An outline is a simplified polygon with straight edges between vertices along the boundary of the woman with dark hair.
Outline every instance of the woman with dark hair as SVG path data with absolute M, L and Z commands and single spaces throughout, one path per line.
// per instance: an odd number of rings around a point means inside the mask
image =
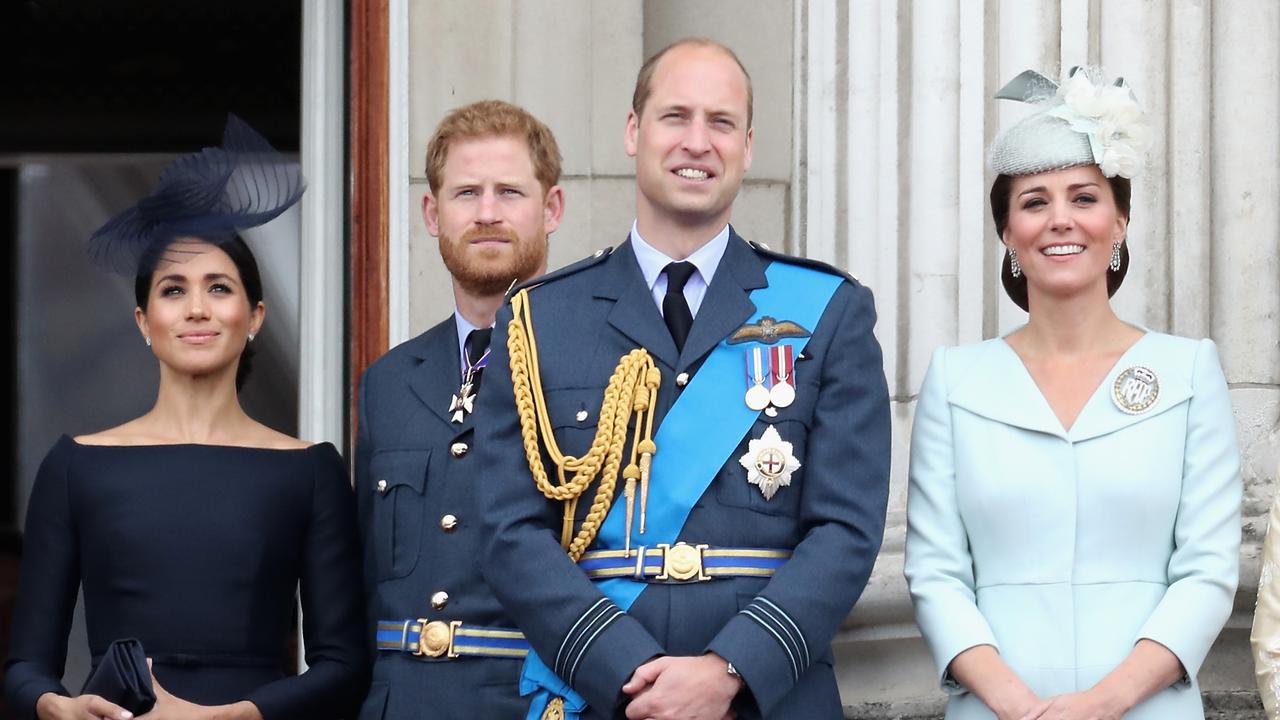
M 261 279 L 253 254 L 237 233 L 275 218 L 303 193 L 302 176 L 249 127 L 232 116 L 222 146 L 181 158 L 168 167 L 152 194 L 104 225 L 90 240 L 90 254 L 103 267 L 136 275 L 136 326 L 160 364 L 159 394 L 150 412 L 115 428 L 57 442 L 39 469 L 28 509 L 20 583 L 4 683 L 11 703 L 23 718 L 131 718 L 130 711 L 96 694 L 70 695 L 60 682 L 77 591 L 83 589 L 89 643 L 96 669 L 115 639 L 138 638 L 148 657 L 156 704 L 145 717 L 208 719 L 338 718 L 345 715 L 363 694 L 366 668 L 354 503 L 343 462 L 331 444 L 310 445 L 253 421 L 241 408 L 237 394 L 248 366 L 244 359 L 265 318 Z M 283 670 L 299 594 L 308 670 L 297 676 Z
M 935 352 L 920 394 L 912 434 L 905 571 L 920 626 L 950 697 L 946 718 L 1179 720 L 1204 717 L 1195 674 L 1231 610 L 1237 581 L 1241 493 L 1238 452 L 1227 388 L 1214 343 L 1164 335 L 1122 321 L 1109 303 L 1129 268 L 1130 179 L 1139 168 L 1146 134 L 1136 102 L 1123 82 L 1107 86 L 1076 70 L 1061 86 L 1029 70 L 1005 87 L 997 97 L 1041 103 L 1037 111 L 998 137 L 991 148 L 993 217 L 1005 251 L 1001 279 L 1010 298 L 1030 314 L 1027 323 L 1004 337 Z

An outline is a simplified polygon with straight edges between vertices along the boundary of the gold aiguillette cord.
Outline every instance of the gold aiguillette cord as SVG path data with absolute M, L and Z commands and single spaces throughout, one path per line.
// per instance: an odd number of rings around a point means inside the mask
M 612 503 L 619 468 L 625 449 L 627 429 L 634 414 L 636 421 L 628 463 L 623 473 L 625 480 L 626 524 L 624 550 L 629 558 L 636 485 L 640 481 L 640 534 L 644 532 L 651 461 L 657 449 L 652 439 L 653 414 L 661 375 L 645 349 L 635 349 L 620 359 L 606 387 L 602 401 L 596 435 L 587 453 L 580 457 L 566 456 L 558 449 L 543 392 L 528 287 L 512 297 L 513 317 L 509 324 L 508 346 L 512 381 L 526 459 L 538 488 L 547 498 L 565 503 L 560 544 L 576 563 L 595 538 Z M 603 469 L 590 509 L 576 534 L 573 529 L 578 500 Z M 564 698 L 552 697 L 542 715 L 542 720 L 563 720 Z M 557 484 L 551 484 L 542 460 L 542 445 L 556 468 Z
M 629 460 L 623 472 L 626 509 L 625 552 L 629 558 L 637 481 L 640 495 L 640 533 L 644 533 L 652 456 L 658 451 L 653 440 L 653 415 L 661 374 L 646 349 L 636 349 L 621 357 L 606 387 L 602 401 L 596 435 L 587 453 L 579 457 L 564 455 L 558 447 L 543 392 L 528 287 L 512 297 L 513 318 L 507 327 L 512 382 L 526 459 L 538 489 L 548 498 L 565 503 L 560 544 L 576 563 L 594 540 L 611 506 L 624 452 Z M 597 475 L 601 478 L 581 527 L 573 531 L 577 504 Z M 543 463 L 542 448 L 556 468 L 557 483 L 552 484 Z M 626 453 L 627 430 L 635 416 L 630 453 Z

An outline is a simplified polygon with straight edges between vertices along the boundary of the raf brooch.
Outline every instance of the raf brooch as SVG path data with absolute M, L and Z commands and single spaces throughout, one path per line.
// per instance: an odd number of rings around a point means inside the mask
M 801 463 L 793 454 L 793 444 L 783 440 L 775 428 L 771 426 L 766 429 L 761 438 L 750 440 L 748 450 L 738 461 L 747 470 L 749 483 L 758 486 L 765 500 L 771 499 L 780 487 L 790 486 L 792 474 L 801 467 Z
M 1133 366 L 1124 370 L 1117 376 L 1112 389 L 1112 398 L 1117 408 L 1128 414 L 1135 415 L 1148 411 L 1157 401 L 1160 388 L 1157 374 L 1150 369 L 1142 366 Z

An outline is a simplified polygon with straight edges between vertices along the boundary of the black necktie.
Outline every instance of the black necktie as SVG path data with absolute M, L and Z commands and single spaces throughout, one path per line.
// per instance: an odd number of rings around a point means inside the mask
M 464 351 L 468 365 L 474 368 L 477 362 L 482 358 L 489 347 L 492 332 L 492 328 L 478 328 L 470 331 L 464 344 Z M 471 376 L 472 392 L 478 391 L 483 367 L 473 369 Z
M 693 317 L 683 291 L 687 282 L 697 269 L 692 263 L 684 261 L 670 263 L 664 269 L 667 279 L 667 289 L 662 305 L 664 320 L 672 336 L 678 351 L 682 351 L 693 322 Z

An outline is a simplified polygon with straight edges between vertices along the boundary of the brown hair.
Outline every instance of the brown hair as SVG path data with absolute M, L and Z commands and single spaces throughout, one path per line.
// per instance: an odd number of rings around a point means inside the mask
M 706 37 L 689 37 L 677 41 L 665 47 L 645 61 L 638 73 L 633 94 L 632 109 L 639 119 L 651 92 L 652 77 L 661 58 L 671 50 L 681 47 L 713 48 L 722 52 L 734 61 L 743 74 L 746 83 L 748 119 L 747 128 L 751 128 L 753 117 L 753 88 L 751 78 L 744 65 L 734 51 L 723 44 Z
M 1003 236 L 1008 223 L 1014 176 L 999 174 L 993 183 L 990 194 L 990 204 L 998 238 L 1003 242 Z M 1008 250 L 1002 262 L 1001 279 L 1004 288 L 1012 301 L 1025 311 L 1030 310 L 1026 275 L 1013 277 Z M 1128 221 L 1131 216 L 1132 185 L 1129 179 L 1117 175 L 1106 179 L 1112 191 L 1118 211 Z M 1107 270 L 1108 297 L 1113 296 L 1123 282 L 1129 266 L 1129 256 L 1128 241 L 1121 244 L 1121 261 L 1119 270 Z
M 484 100 L 451 110 L 437 127 L 428 145 L 426 156 L 426 172 L 432 193 L 437 193 L 443 182 L 443 174 L 449 148 L 453 141 L 492 137 L 513 137 L 524 140 L 527 145 L 535 174 L 545 193 L 558 183 L 561 171 L 561 155 L 555 137 L 548 127 L 527 111 L 513 104 L 498 100 Z

